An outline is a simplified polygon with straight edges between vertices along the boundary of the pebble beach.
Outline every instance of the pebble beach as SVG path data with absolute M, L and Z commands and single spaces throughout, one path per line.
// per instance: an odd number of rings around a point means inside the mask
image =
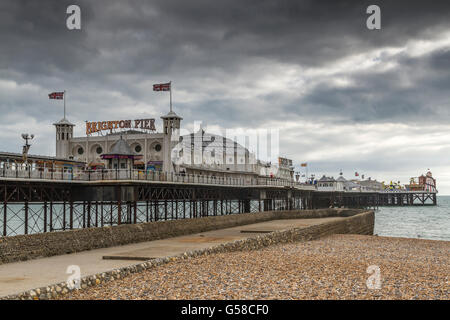
M 221 253 L 174 261 L 124 278 L 72 292 L 58 299 L 255 299 L 450 299 L 450 242 L 430 240 L 354 235 L 334 235 L 319 240 L 270 246 L 261 250 Z M 376 276 L 375 270 L 379 270 L 379 289 L 367 287 L 368 278 Z

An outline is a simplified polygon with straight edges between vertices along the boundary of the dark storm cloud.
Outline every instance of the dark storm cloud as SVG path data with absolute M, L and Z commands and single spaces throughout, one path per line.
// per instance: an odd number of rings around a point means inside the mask
M 352 154 L 353 146 L 346 142 L 367 143 L 367 148 L 373 148 L 379 136 L 365 135 L 365 141 L 353 141 L 353 132 L 340 126 L 364 123 L 398 123 L 407 125 L 408 134 L 420 138 L 421 131 L 410 131 L 417 124 L 449 123 L 450 117 L 450 59 L 449 42 L 434 48 L 412 52 L 409 46 L 424 41 L 437 42 L 448 36 L 450 5 L 449 1 L 337 1 L 235 0 L 213 1 L 208 0 L 98 1 L 48 1 L 1 0 L 0 6 L 0 125 L 8 129 L 8 134 L 0 137 L 0 150 L 17 150 L 17 143 L 12 137 L 23 130 L 33 130 L 41 144 L 33 147 L 43 153 L 53 153 L 52 123 L 62 118 L 61 101 L 48 101 L 47 93 L 67 89 L 69 119 L 76 124 L 77 135 L 81 135 L 84 120 L 140 116 L 159 117 L 167 108 L 168 96 L 164 93 L 151 92 L 152 83 L 172 80 L 174 84 L 174 106 L 187 125 L 196 120 L 204 120 L 212 126 L 253 128 L 273 126 L 272 121 L 298 123 L 297 127 L 282 128 L 282 151 L 295 159 L 313 159 L 323 171 L 345 162 L 349 171 L 363 161 L 374 170 L 381 170 L 380 163 L 397 168 L 395 158 L 413 159 L 409 149 L 399 153 L 387 147 L 365 156 Z M 82 9 L 82 31 L 69 31 L 66 27 L 66 7 L 77 3 Z M 366 7 L 374 3 L 381 7 L 382 30 L 370 31 L 366 28 Z M 311 123 L 325 123 L 336 130 L 329 132 L 321 128 L 302 133 L 304 121 Z M 431 152 L 434 157 L 448 158 L 448 148 Z M 329 155 L 317 153 L 320 148 L 331 148 L 342 144 Z M 373 60 L 378 63 L 368 67 L 361 66 Z
M 70 87 L 74 92 L 93 91 L 117 91 L 135 101 L 150 99 L 148 89 L 136 85 L 146 81 L 174 79 L 178 89 L 194 92 L 205 89 L 201 86 L 210 79 L 232 85 L 234 79 L 245 78 L 244 67 L 259 59 L 269 67 L 253 75 L 257 79 L 264 72 L 271 73 L 271 63 L 279 63 L 308 68 L 324 68 L 337 60 L 379 47 L 400 46 L 410 39 L 432 36 L 449 27 L 449 4 L 445 1 L 376 1 L 382 10 L 382 31 L 371 32 L 365 28 L 366 8 L 373 1 L 206 1 L 77 1 L 82 10 L 82 31 L 68 31 L 65 26 L 65 10 L 72 1 L 10 1 L 0 2 L 0 77 L 15 81 L 20 84 L 33 83 L 45 88 Z M 247 122 L 236 111 L 245 112 L 241 106 L 261 102 L 260 114 L 251 118 L 252 122 L 260 123 L 275 110 L 283 110 L 292 116 L 334 117 L 339 115 L 351 121 L 387 119 L 393 114 L 422 114 L 424 98 L 417 98 L 417 88 L 398 89 L 395 83 L 398 69 L 379 75 L 361 73 L 350 75 L 359 86 L 342 88 L 336 87 L 325 78 L 305 97 L 289 101 L 270 91 L 259 95 L 257 101 L 233 96 L 233 88 L 216 93 L 213 86 L 200 101 L 180 102 L 190 110 L 204 111 L 212 117 L 230 121 L 229 125 Z M 399 61 L 403 72 L 413 72 L 416 67 L 427 68 L 428 77 L 415 82 L 428 93 L 445 101 L 445 96 L 435 93 L 447 84 L 449 53 L 444 52 L 430 57 L 426 67 L 418 65 L 422 58 Z M 16 107 L 21 110 L 30 98 L 17 101 Z M 80 94 L 74 98 L 81 103 L 87 98 Z M 2 109 L 11 105 L 3 101 Z M 248 78 L 247 86 L 251 86 L 252 78 Z M 373 95 L 378 95 L 376 99 L 367 98 Z M 285 116 L 279 112 L 272 116 Z
M 59 71 L 72 72 L 82 63 L 95 53 L 95 48 L 87 48 L 84 44 L 86 36 L 83 32 L 68 32 L 65 21 L 66 17 L 66 8 L 72 1 L 22 1 L 1 1 L 0 6 L 0 39 L 1 43 L 0 58 L 0 68 L 24 72 L 29 75 L 37 73 L 43 75 L 56 73 Z M 90 8 L 86 7 L 84 13 L 88 14 Z
M 96 58 L 107 60 L 92 71 L 128 73 L 152 72 L 163 73 L 173 65 L 184 70 L 199 67 L 207 68 L 216 67 L 235 71 L 246 58 L 263 57 L 285 62 L 308 65 L 321 65 L 351 53 L 359 52 L 373 46 L 395 45 L 433 29 L 448 27 L 449 5 L 444 1 L 429 3 L 425 1 L 377 1 L 382 9 L 383 32 L 370 32 L 365 27 L 365 10 L 372 1 L 240 1 L 234 0 L 220 1 L 80 1 L 83 18 L 83 30 L 79 32 L 68 32 L 65 28 L 65 9 L 70 1 L 2 1 L 1 38 L 2 42 L 1 65 L 28 71 L 52 72 L 51 67 L 67 71 L 74 71 Z M 112 54 L 102 57 L 102 50 Z
M 447 122 L 450 115 L 448 108 L 450 104 L 450 96 L 446 88 L 450 87 L 450 50 L 446 49 L 423 56 L 412 58 L 400 55 L 391 59 L 400 66 L 387 71 L 378 73 L 368 72 L 361 72 L 348 76 L 353 84 L 343 88 L 332 85 L 325 80 L 321 83 L 310 93 L 301 99 L 293 106 L 286 106 L 286 110 L 299 110 L 298 105 L 303 105 L 303 111 L 312 117 L 317 117 L 321 115 L 329 115 L 344 121 L 367 122 L 382 122 L 386 121 L 403 122 Z M 405 80 L 408 84 L 404 84 Z

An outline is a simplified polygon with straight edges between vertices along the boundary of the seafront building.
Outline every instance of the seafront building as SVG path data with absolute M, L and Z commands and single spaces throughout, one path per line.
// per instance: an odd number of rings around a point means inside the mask
M 362 190 L 375 191 L 380 191 L 384 190 L 383 183 L 376 180 L 372 179 L 369 177 L 367 180 L 363 180 L 358 183 L 361 185 Z
M 317 190 L 322 191 L 336 191 L 337 187 L 337 183 L 335 179 L 332 177 L 328 177 L 325 175 L 324 175 L 318 180 L 317 185 Z
M 216 178 L 239 179 L 246 183 L 250 183 L 261 177 L 271 178 L 294 182 L 294 168 L 292 159 L 278 157 L 278 163 L 263 161 L 243 145 L 227 137 L 209 133 L 201 128 L 196 132 L 179 136 L 182 118 L 172 111 L 161 117 L 163 132 L 156 132 L 155 119 L 146 119 L 86 122 L 86 136 L 74 137 L 74 125 L 65 117 L 54 124 L 55 132 L 56 156 L 30 155 L 23 153 L 0 152 L 0 168 L 4 177 L 43 177 L 53 179 L 55 175 L 67 179 L 72 179 L 78 172 L 109 170 L 128 171 L 124 176 L 131 177 L 131 172 L 136 170 L 148 176 L 148 172 L 202 176 Z M 323 175 L 318 181 L 314 181 L 317 191 L 364 192 L 398 190 L 401 186 L 397 184 L 386 185 L 370 178 L 366 180 L 353 179 L 347 181 L 341 172 L 337 179 Z M 418 178 L 418 183 L 413 177 L 410 183 L 403 188 L 409 191 L 417 191 L 436 192 L 436 180 L 429 171 Z
M 178 136 L 181 125 L 182 117 L 172 111 L 161 117 L 163 132 L 156 132 L 155 119 L 146 119 L 92 122 L 86 122 L 86 136 L 74 137 L 74 125 L 66 117 L 53 124 L 55 128 L 56 156 L 29 156 L 26 161 L 32 169 L 45 170 L 54 170 L 58 167 L 68 171 L 113 169 L 118 170 L 136 170 L 194 175 L 246 179 L 265 177 L 277 178 L 294 181 L 294 167 L 291 159 L 278 158 L 278 163 L 266 162 L 256 158 L 255 154 L 239 143 L 221 135 L 211 134 L 202 129 L 190 134 Z M 11 170 L 25 168 L 23 154 L 0 153 L 0 168 Z
M 375 179 L 368 178 L 367 180 L 360 180 L 356 179 L 350 180 L 345 179 L 341 171 L 338 178 L 336 179 L 333 177 L 328 177 L 324 174 L 317 182 L 317 191 L 332 191 L 355 192 L 363 192 L 380 191 L 384 190 L 383 184 Z

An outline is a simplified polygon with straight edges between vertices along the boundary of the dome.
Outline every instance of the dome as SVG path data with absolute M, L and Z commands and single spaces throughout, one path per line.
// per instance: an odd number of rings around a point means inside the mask
M 128 144 L 121 136 L 119 140 L 113 145 L 111 152 L 101 155 L 102 159 L 115 158 L 125 158 L 140 159 L 142 156 L 135 153 Z

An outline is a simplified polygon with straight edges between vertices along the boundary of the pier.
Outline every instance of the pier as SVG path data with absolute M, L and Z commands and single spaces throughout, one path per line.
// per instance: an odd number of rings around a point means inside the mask
M 41 171 L 37 170 L 1 170 L 0 175 L 0 235 L 7 236 L 69 230 L 81 228 L 87 228 L 139 223 L 164 220 L 191 219 L 200 217 L 282 210 L 302 210 L 334 207 L 363 208 L 376 208 L 380 206 L 437 205 L 436 194 L 422 191 L 382 192 L 331 192 L 317 191 L 313 185 L 298 183 L 288 180 L 269 178 L 221 178 L 202 175 L 186 175 L 158 172 L 145 172 L 137 170 L 108 170 L 86 171 L 75 176 L 70 170 Z
M 358 192 L 333 192 L 317 191 L 313 193 L 313 203 L 316 208 L 325 207 L 327 204 L 331 207 L 366 208 L 376 208 L 382 206 L 433 206 L 437 205 L 437 201 L 436 192 L 416 191 L 390 191 Z

